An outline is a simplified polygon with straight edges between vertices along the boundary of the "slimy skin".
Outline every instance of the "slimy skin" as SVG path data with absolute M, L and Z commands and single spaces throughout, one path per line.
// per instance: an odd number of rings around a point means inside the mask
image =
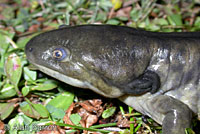
M 200 68 L 200 32 L 164 33 L 149 32 L 123 26 L 101 25 L 81 25 L 83 26 L 62 27 L 59 29 L 40 34 L 29 41 L 26 46 L 25 52 L 30 63 L 34 64 L 41 71 L 57 79 L 73 86 L 89 89 L 103 96 L 111 98 L 117 98 L 126 104 L 132 107 L 138 111 L 150 117 L 163 126 L 163 134 L 185 134 L 185 128 L 190 127 L 192 115 L 200 115 L 200 88 L 199 84 Z

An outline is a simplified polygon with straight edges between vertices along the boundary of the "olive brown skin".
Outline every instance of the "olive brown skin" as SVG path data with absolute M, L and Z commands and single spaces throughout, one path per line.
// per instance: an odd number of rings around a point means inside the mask
M 73 86 L 90 89 L 97 93 L 110 98 L 117 98 L 145 115 L 147 115 L 163 126 L 163 134 L 185 134 L 185 128 L 191 127 L 191 119 L 193 115 L 200 115 L 200 88 L 199 84 L 200 62 L 200 32 L 164 33 L 149 32 L 123 26 L 101 25 L 83 25 L 81 26 L 64 27 L 55 30 L 40 34 L 29 41 L 26 46 L 25 52 L 30 63 L 34 64 L 41 71 L 55 78 Z

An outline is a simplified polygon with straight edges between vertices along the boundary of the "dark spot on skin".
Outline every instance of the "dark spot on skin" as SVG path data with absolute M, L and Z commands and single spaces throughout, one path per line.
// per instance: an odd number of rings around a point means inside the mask
M 174 64 L 176 65 L 171 65 L 171 70 L 174 72 L 182 72 L 184 66 L 181 64 Z
M 199 68 L 200 66 L 200 60 L 199 58 L 197 65 Z
M 200 73 L 198 73 L 197 78 L 195 82 L 196 86 L 198 83 L 199 85 Z M 197 63 L 197 67 L 199 68 L 197 68 L 199 71 L 200 67 L 200 58 Z
M 190 80 L 191 82 L 194 77 L 194 69 L 192 69 L 190 70 L 184 74 L 183 79 L 183 84 L 187 84 L 190 83 Z
M 33 48 L 31 46 L 29 49 L 29 52 L 32 52 L 33 50 Z

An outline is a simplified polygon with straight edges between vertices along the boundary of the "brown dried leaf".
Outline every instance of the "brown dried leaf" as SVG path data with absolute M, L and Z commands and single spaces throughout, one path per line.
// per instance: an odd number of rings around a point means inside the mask
M 116 17 L 123 17 L 121 16 L 129 18 L 130 17 L 130 13 L 132 9 L 132 7 L 130 6 L 126 7 L 125 7 L 121 9 L 116 12 Z
M 83 127 L 87 127 L 87 128 L 91 126 L 97 122 L 98 120 L 99 111 L 101 114 L 103 110 L 103 109 L 101 105 L 102 103 L 103 102 L 99 99 L 95 99 L 93 100 L 89 100 L 77 103 L 83 108 L 81 108 L 77 111 L 78 113 L 81 117 L 81 124 Z
M 0 20 L 4 20 L 5 19 L 3 15 L 0 14 Z
M 3 128 L 5 127 L 3 122 L 1 120 L 0 122 L 0 134 L 5 134 L 6 130 Z
M 30 32 L 34 32 L 39 31 L 37 30 L 41 27 L 40 26 L 39 24 L 33 24 L 33 25 L 29 27 L 28 31 Z
M 103 110 L 102 105 L 101 107 L 102 101 L 99 99 L 95 99 L 86 101 L 82 102 L 77 103 L 80 105 L 89 112 L 94 113 L 99 115 L 100 114 L 104 111 Z
M 104 119 L 99 120 L 99 124 L 105 124 L 110 123 L 110 119 L 108 118 Z
M 93 100 L 88 100 L 81 102 L 74 103 L 70 106 L 66 112 L 66 114 L 63 119 L 64 123 L 72 125 L 74 125 L 70 119 L 70 115 L 73 113 L 77 113 L 81 116 L 81 120 L 80 123 L 82 127 L 87 127 L 87 128 L 91 126 L 97 122 L 98 121 L 99 113 L 101 114 L 103 110 L 103 107 L 101 106 L 102 102 L 100 99 L 95 99 Z M 84 131 L 84 133 L 88 133 L 88 131 Z M 70 128 L 68 127 L 64 127 L 68 129 Z
M 64 123 L 72 125 L 74 125 L 70 119 L 70 115 L 71 115 L 73 110 L 75 106 L 75 105 L 73 102 L 68 109 L 67 108 L 66 113 L 63 119 Z M 66 128 L 68 128 L 67 126 Z
M 30 7 L 30 5 L 31 5 L 29 0 L 22 0 L 22 6 L 25 7 Z
M 102 100 L 100 99 L 92 99 L 94 100 L 89 100 L 89 103 L 95 107 L 99 108 L 101 106 L 102 102 Z
M 127 118 L 123 118 L 123 119 L 118 121 L 117 124 L 118 127 L 126 127 L 126 128 L 130 127 L 130 123 L 128 119 Z
M 82 108 L 80 108 L 79 111 L 76 112 L 81 116 L 82 120 L 86 120 L 87 118 L 90 114 L 86 109 Z
M 117 126 L 120 127 L 130 127 L 130 121 L 125 117 L 123 117 L 121 113 L 119 113 L 116 118 L 117 118 Z
M 133 0 L 131 0 L 123 2 L 123 7 L 132 6 L 134 2 Z
M 81 120 L 80 123 L 82 127 L 86 127 L 86 123 L 85 120 Z
M 85 102 L 80 102 L 79 105 L 81 105 L 84 109 L 88 111 L 88 112 L 97 113 L 97 111 L 98 109 L 90 104 L 89 101 L 83 101 Z
M 38 17 L 37 20 L 38 22 L 42 22 L 41 23 L 45 21 L 45 18 L 41 17 Z
M 86 120 L 86 128 L 88 128 L 94 124 L 98 121 L 98 119 L 97 115 L 92 115 L 92 114 L 88 116 Z

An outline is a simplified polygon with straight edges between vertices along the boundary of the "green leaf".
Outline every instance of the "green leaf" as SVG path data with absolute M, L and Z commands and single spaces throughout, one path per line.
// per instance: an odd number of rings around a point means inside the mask
M 47 80 L 43 83 L 39 83 L 38 85 L 32 87 L 31 90 L 45 91 L 50 90 L 51 90 L 57 87 L 57 82 L 53 80 Z
M 74 123 L 72 124 L 78 125 L 81 119 L 81 116 L 80 115 L 76 113 L 77 114 L 71 114 L 70 116 L 70 120 Z
M 20 9 L 17 15 L 17 19 L 19 19 L 20 20 L 23 27 L 23 30 L 29 29 L 28 28 L 28 21 L 30 17 L 29 12 L 28 10 L 30 9 L 24 8 L 20 8 Z M 24 31 L 20 31 L 23 32 L 24 32 Z
M 115 19 L 111 19 L 107 21 L 106 24 L 117 25 L 121 22 Z
M 144 22 L 142 22 L 138 24 L 138 27 L 141 28 L 145 28 L 146 27 L 146 23 Z
M 7 84 L 6 83 L 0 91 L 0 99 L 4 99 L 15 96 L 16 95 L 16 91 L 13 85 L 12 85 L 8 83 Z
M 133 21 L 137 22 L 138 21 L 140 17 L 140 13 L 139 10 L 138 10 L 134 8 L 133 9 L 130 13 L 130 16 Z
M 41 79 L 37 79 L 36 82 L 43 83 L 49 80 L 45 78 L 39 78 Z
M 111 107 L 107 109 L 103 112 L 102 116 L 104 119 L 109 117 L 113 115 L 116 109 L 116 107 Z
M 174 26 L 182 26 L 183 25 L 182 20 L 182 19 L 181 15 L 177 14 L 173 14 L 168 16 L 167 17 L 167 18 L 170 24 Z
M 24 69 L 24 79 L 28 81 L 31 81 L 36 80 L 37 76 L 37 75 L 36 71 L 32 71 L 28 69 L 30 68 L 27 67 L 22 68 Z
M 13 103 L 0 103 L 0 120 L 4 120 L 5 119 L 13 112 L 15 103 L 11 102 Z
M 25 130 L 29 130 L 30 128 L 28 127 L 31 127 L 31 122 L 32 124 L 33 119 L 28 117 L 22 113 L 20 113 L 16 116 L 14 117 L 16 118 L 11 119 L 8 123 L 8 127 L 10 128 L 9 133 L 10 134 L 19 134 L 19 131 L 17 130 L 22 129 L 21 127 L 23 126 Z M 26 133 L 28 134 L 28 132 Z
M 160 26 L 158 26 L 154 24 L 150 24 L 145 28 L 148 29 L 151 31 L 159 31 L 160 30 Z
M 69 92 L 64 92 L 60 94 L 50 101 L 49 101 L 48 105 L 49 104 L 57 108 L 60 108 L 64 110 L 64 111 L 68 109 L 68 108 L 72 103 L 74 98 L 74 94 L 73 94 Z
M 17 114 L 20 115 L 23 119 L 23 123 L 26 125 L 30 125 L 32 123 L 33 119 L 29 117 L 22 113 L 19 113 L 21 114 Z
M 21 37 L 18 41 L 17 39 L 17 46 L 20 48 L 24 48 L 27 43 L 31 38 L 31 37 L 26 38 L 28 37 L 24 38 L 21 39 Z
M 0 29 L 0 54 L 3 55 L 6 51 L 7 53 L 8 46 L 9 48 L 9 43 L 6 37 L 6 36 L 10 38 L 11 40 L 13 38 L 15 34 L 11 32 L 5 31 L 4 31 Z
M 195 134 L 195 132 L 190 128 L 186 128 L 185 131 L 186 134 Z
M 122 21 L 128 21 L 128 17 L 122 16 L 116 18 L 119 20 Z
M 143 123 L 139 123 L 137 126 L 137 128 L 136 126 L 134 130 L 135 132 L 135 133 L 141 128 L 142 124 Z
M 157 18 L 159 19 L 154 19 L 155 24 L 162 25 L 160 26 L 167 25 L 168 25 L 168 21 L 166 19 L 162 18 Z
M 22 92 L 23 96 L 25 96 L 29 94 L 30 88 L 31 87 L 26 86 L 22 88 Z
M 41 117 L 39 113 L 34 109 L 33 110 L 33 106 L 30 104 L 26 102 L 22 102 L 20 105 L 20 108 L 23 113 L 28 116 L 34 118 L 39 119 Z
M 101 12 L 97 14 L 96 21 L 104 21 L 102 22 L 106 21 L 107 17 L 107 14 L 103 12 L 101 14 Z
M 49 104 L 47 104 L 46 107 L 50 114 L 54 121 L 55 120 L 62 120 L 65 115 L 65 111 L 63 109 L 59 108 L 57 108 Z
M 200 17 L 197 17 L 194 23 L 194 26 L 199 27 L 200 27 Z
M 27 100 L 29 102 L 26 102 L 26 101 L 20 104 L 20 108 L 23 113 L 28 116 L 34 118 L 38 119 L 41 118 L 46 118 L 50 115 L 49 114 L 46 108 L 41 104 L 34 104 Z
M 106 11 L 107 11 L 112 7 L 112 3 L 110 1 L 106 0 L 100 0 L 99 2 L 99 6 Z
M 9 33 L 2 31 L 0 28 L 0 57 L 1 55 L 0 60 L 0 78 L 1 76 L 1 75 L 5 75 L 4 68 L 5 58 L 5 54 L 7 51 L 9 46 L 9 42 L 6 40 L 6 36 L 3 35 L 7 34 Z
M 14 8 L 10 6 L 5 6 L 1 12 L 1 15 L 4 16 L 6 21 L 8 21 L 14 18 L 15 13 L 14 12 L 15 8 Z
M 130 125 L 130 133 L 134 133 L 134 124 L 132 123 Z M 129 114 L 131 114 L 133 110 L 133 108 L 129 106 L 128 108 L 129 110 Z M 132 116 L 130 119 L 130 122 L 132 122 L 134 121 L 134 118 Z
M 14 28 L 19 32 L 23 32 L 21 33 L 25 32 L 26 29 L 25 28 L 23 25 L 18 25 Z M 19 21 L 21 20 L 19 19 L 18 19 Z M 21 23 L 21 22 L 20 21 L 20 23 Z
M 18 84 L 22 74 L 22 69 L 21 60 L 17 55 L 13 53 L 13 54 L 9 56 L 6 62 L 5 67 L 6 72 L 7 76 L 12 84 L 17 87 Z
M 48 109 L 44 108 L 46 107 L 41 104 L 32 104 L 33 108 L 39 113 L 42 118 L 47 118 L 49 115 L 48 111 L 46 110 Z
M 162 29 L 162 32 L 173 32 L 174 30 L 173 29 L 169 29 L 165 28 L 167 29 Z

